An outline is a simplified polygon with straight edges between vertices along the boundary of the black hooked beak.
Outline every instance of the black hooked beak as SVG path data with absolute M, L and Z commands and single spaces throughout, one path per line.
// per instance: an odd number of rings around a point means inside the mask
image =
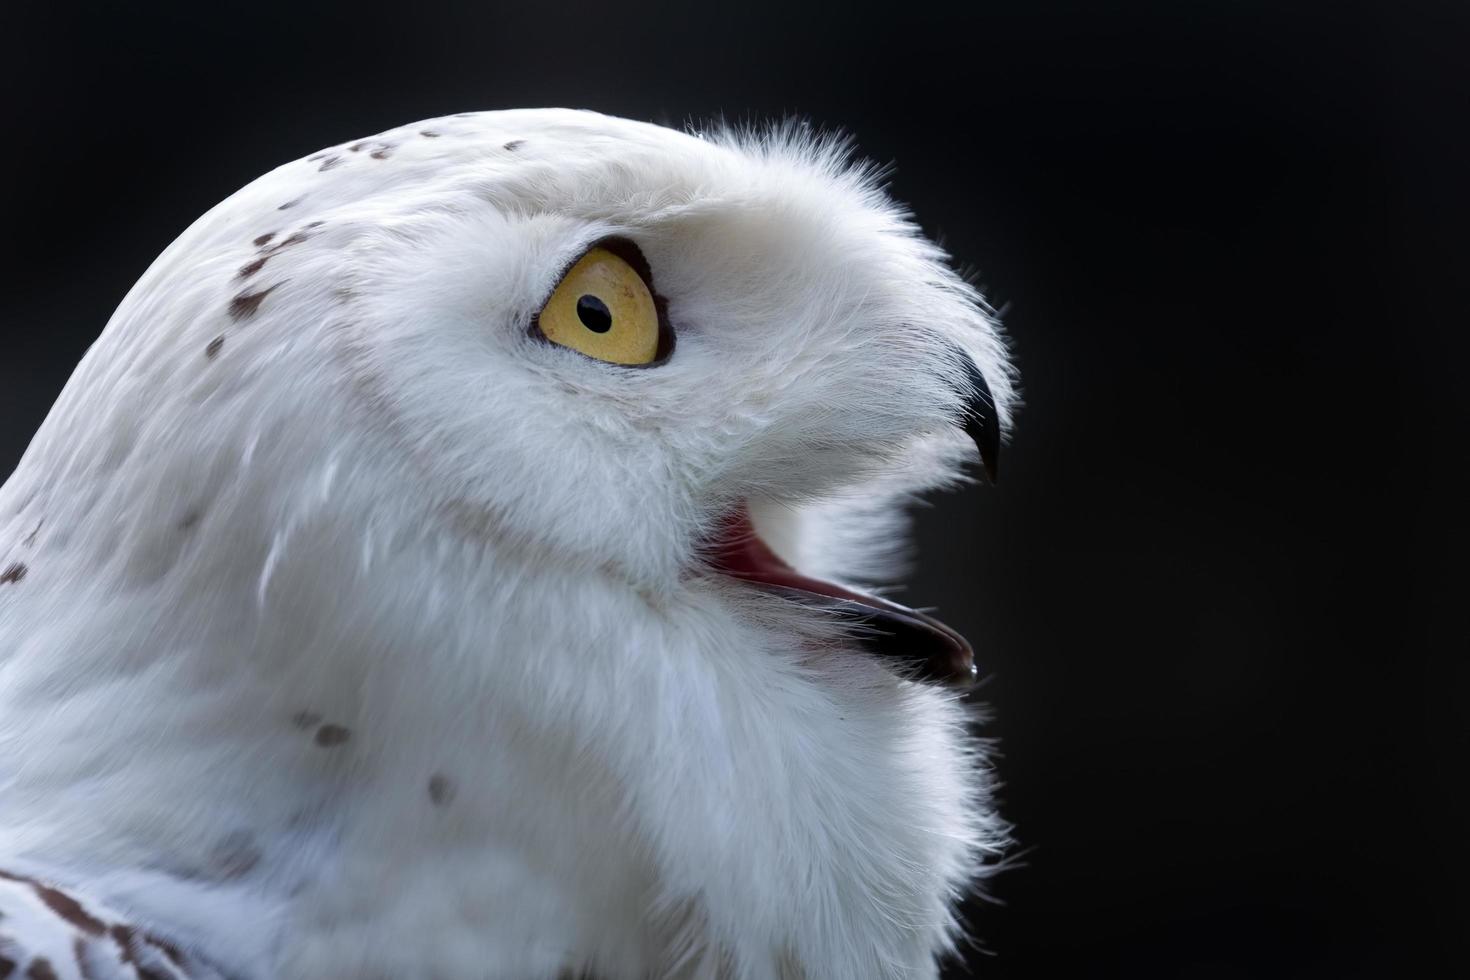
M 977 446 L 988 481 L 993 484 L 997 481 L 1000 442 L 1000 428 L 998 414 L 992 393 L 984 377 L 970 356 L 962 352 L 957 352 L 965 371 L 968 390 L 964 392 L 967 399 L 963 415 L 964 429 Z

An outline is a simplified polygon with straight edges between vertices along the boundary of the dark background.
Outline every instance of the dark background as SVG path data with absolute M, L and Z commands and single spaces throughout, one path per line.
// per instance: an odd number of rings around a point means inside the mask
M 892 186 L 1005 309 L 1028 400 L 998 486 L 944 498 L 919 516 L 921 563 L 907 597 L 936 605 L 979 649 L 1002 756 L 1004 810 L 1027 851 L 967 913 L 983 947 L 969 961 L 985 977 L 1111 976 L 1201 977 L 1434 975 L 1467 953 L 1463 778 L 1466 627 L 1450 582 L 1460 547 L 1461 375 L 1448 341 L 1465 323 L 1464 213 L 1470 5 L 1242 2 L 916 4 L 822 7 L 752 0 L 730 9 L 572 1 L 551 6 L 417 2 L 316 8 L 265 3 L 71 7 L 9 2 L 3 11 L 4 239 L 0 276 L 0 474 L 10 471 L 79 357 L 133 281 L 172 238 L 209 206 L 277 163 L 410 120 L 469 109 L 566 104 L 677 124 L 690 117 L 769 118 L 794 113 L 855 135 L 865 156 L 897 163 Z

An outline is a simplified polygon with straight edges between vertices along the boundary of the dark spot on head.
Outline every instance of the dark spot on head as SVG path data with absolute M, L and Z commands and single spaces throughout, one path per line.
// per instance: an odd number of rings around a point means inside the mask
M 231 318 L 237 321 L 255 314 L 261 303 L 277 286 L 272 286 L 254 293 L 242 293 L 233 298 L 228 308 L 228 312 Z
M 321 715 L 315 712 L 303 710 L 292 716 L 292 723 L 298 728 L 304 730 L 313 727 L 321 722 Z
M 321 159 L 329 155 L 329 151 L 320 151 L 307 157 L 308 162 L 313 162 Z
M 270 257 L 268 254 L 261 256 L 241 267 L 238 272 L 238 278 L 244 279 L 258 272 L 266 263 Z
M 350 151 L 355 153 L 360 151 L 369 145 L 369 141 L 363 141 L 354 144 L 349 147 Z
M 25 974 L 26 980 L 58 980 L 58 976 L 47 958 L 41 956 L 33 961 Z
M 330 156 L 323 160 L 319 168 L 319 172 L 328 170 L 338 165 L 341 161 L 340 156 Z
M 208 343 L 205 349 L 206 357 L 212 359 L 217 356 L 224 344 L 224 336 L 222 335 L 216 337 Z
M 435 131 L 429 130 L 421 130 L 419 135 L 429 138 L 437 138 L 442 135 Z
M 351 731 L 346 727 L 334 724 L 324 724 L 318 728 L 314 737 L 316 744 L 322 747 L 334 747 L 343 744 L 351 738 Z
M 38 523 L 34 529 L 22 541 L 23 546 L 28 547 L 33 546 L 39 532 L 44 524 L 44 517 Z
M 261 235 L 253 239 L 253 244 L 257 247 L 262 247 L 268 244 L 274 237 L 275 233 L 274 232 Z
M 162 951 L 176 967 L 184 967 L 184 957 L 182 951 L 173 943 L 150 933 L 145 933 L 142 938 L 149 944 Z
M 389 158 L 389 147 L 384 147 L 373 151 L 370 155 L 371 158 L 378 160 L 385 160 Z
M 313 229 L 324 225 L 325 221 L 321 220 L 317 220 L 307 223 L 304 227 L 307 229 Z
M 108 933 L 126 952 L 125 958 L 130 958 L 133 935 L 133 930 L 125 924 L 117 923 L 109 928 Z
M 294 199 L 278 206 L 277 210 L 286 210 L 294 207 L 301 203 L 301 199 Z
M 123 963 L 132 966 L 138 980 L 169 980 L 164 974 L 139 962 L 135 949 L 136 935 L 133 929 L 123 924 L 115 924 L 109 928 L 109 934 L 119 948 L 119 955 Z
M 23 563 L 15 562 L 6 567 L 4 571 L 0 573 L 0 584 L 8 584 L 19 583 L 26 575 L 28 571 L 28 567 Z
M 84 980 L 98 980 L 90 967 L 87 952 L 88 941 L 82 936 L 78 935 L 73 938 L 73 954 L 79 975 Z
M 444 806 L 452 802 L 455 795 L 455 789 L 453 784 L 445 775 L 438 773 L 433 773 L 428 782 L 428 794 L 431 801 L 435 806 Z
M 503 147 L 504 150 L 513 152 L 522 146 L 526 141 L 522 139 L 516 139 L 505 143 Z
M 180 530 L 190 530 L 198 524 L 202 517 L 202 512 L 198 510 L 191 510 L 185 514 L 180 521 L 178 526 Z
M 32 880 L 31 886 L 37 895 L 52 911 L 72 925 L 91 935 L 101 936 L 105 929 L 105 923 L 91 915 L 73 898 L 60 891 Z
M 308 240 L 310 236 L 307 235 L 303 232 L 299 231 L 293 233 L 285 239 L 273 246 L 269 251 L 273 254 L 291 246 Z

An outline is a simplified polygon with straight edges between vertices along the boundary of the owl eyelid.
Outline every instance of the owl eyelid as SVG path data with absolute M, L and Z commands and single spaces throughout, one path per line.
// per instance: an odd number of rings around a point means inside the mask
M 563 266 L 547 298 L 542 300 L 541 306 L 531 318 L 529 332 L 532 337 L 551 346 L 563 347 L 597 363 L 625 369 L 647 369 L 663 365 L 672 357 L 676 343 L 676 336 L 667 313 L 668 302 L 654 287 L 651 267 L 642 252 L 634 242 L 622 236 L 608 236 L 588 244 Z M 547 337 L 539 325 L 540 312 L 571 269 L 589 253 L 600 248 L 625 261 L 641 278 L 653 300 L 658 322 L 658 341 L 654 359 L 646 363 L 632 364 L 619 364 L 601 360 L 569 347 L 556 344 Z

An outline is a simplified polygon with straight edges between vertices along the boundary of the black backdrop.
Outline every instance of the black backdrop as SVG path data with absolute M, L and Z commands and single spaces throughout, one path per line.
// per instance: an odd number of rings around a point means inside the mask
M 0 268 L 0 474 L 14 465 L 76 361 L 137 275 L 196 215 L 263 171 L 319 147 L 413 119 L 468 109 L 566 104 L 677 124 L 690 117 L 768 118 L 793 113 L 855 134 L 865 155 L 897 163 L 892 185 L 1006 311 L 1028 398 L 999 486 L 943 498 L 919 516 L 920 565 L 908 591 L 977 641 L 1001 750 L 1004 808 L 1027 851 L 968 915 L 982 946 L 968 966 L 986 977 L 1123 974 L 1166 977 L 1380 976 L 1465 953 L 1462 774 L 1465 627 L 1449 582 L 1460 531 L 1444 509 L 1462 497 L 1451 470 L 1465 444 L 1443 428 L 1465 414 L 1447 341 L 1465 285 L 1465 251 L 1450 217 L 1465 170 L 1467 7 L 1274 2 L 1113 4 L 1055 1 L 824 7 L 748 0 L 728 10 L 691 5 L 414 3 L 45 6 L 12 0 L 3 11 L 4 253 Z

